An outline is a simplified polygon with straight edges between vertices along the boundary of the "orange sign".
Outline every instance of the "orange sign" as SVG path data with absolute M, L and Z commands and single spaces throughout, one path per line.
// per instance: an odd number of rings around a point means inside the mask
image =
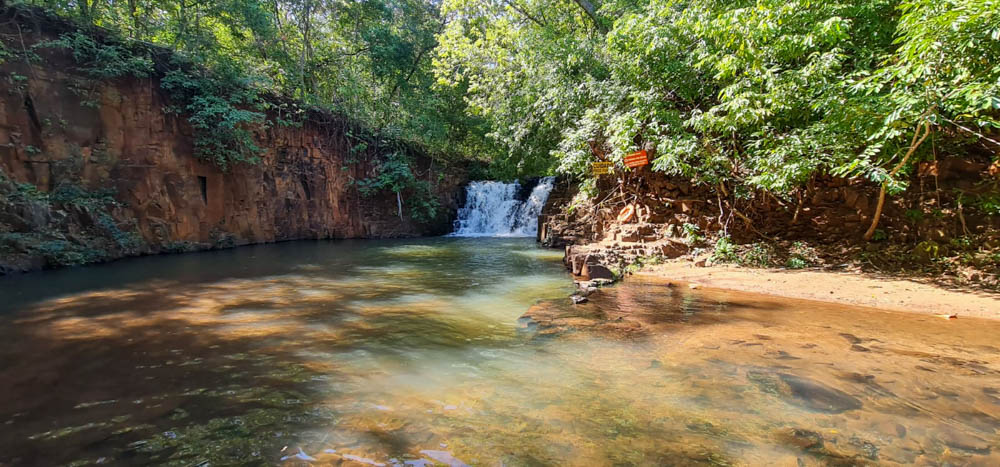
M 647 150 L 641 150 L 630 154 L 625 157 L 624 162 L 627 167 L 634 168 L 644 166 L 649 164 Z

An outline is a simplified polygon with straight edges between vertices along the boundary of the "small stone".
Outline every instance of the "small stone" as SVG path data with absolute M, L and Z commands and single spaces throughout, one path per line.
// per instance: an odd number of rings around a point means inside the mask
M 821 447 L 823 446 L 823 438 L 819 433 L 810 430 L 794 428 L 786 431 L 780 432 L 778 438 L 786 445 L 795 447 L 804 451 Z
M 572 295 L 570 297 L 573 304 L 581 304 L 586 303 L 589 301 L 587 297 L 578 295 Z

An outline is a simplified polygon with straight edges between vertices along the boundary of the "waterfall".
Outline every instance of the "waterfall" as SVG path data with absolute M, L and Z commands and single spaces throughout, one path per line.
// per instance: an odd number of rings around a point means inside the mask
M 473 181 L 467 187 L 465 205 L 458 210 L 458 218 L 455 223 L 454 236 L 535 236 L 537 231 L 537 219 L 554 185 L 555 177 L 544 177 L 535 185 L 527 196 L 517 196 L 524 191 L 519 183 L 507 183 L 491 181 Z

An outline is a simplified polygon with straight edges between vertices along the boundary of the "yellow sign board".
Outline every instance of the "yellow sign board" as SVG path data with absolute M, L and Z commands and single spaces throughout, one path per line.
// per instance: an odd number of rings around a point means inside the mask
M 600 175 L 607 174 L 611 173 L 612 163 L 610 162 L 593 162 L 592 165 L 592 175 Z

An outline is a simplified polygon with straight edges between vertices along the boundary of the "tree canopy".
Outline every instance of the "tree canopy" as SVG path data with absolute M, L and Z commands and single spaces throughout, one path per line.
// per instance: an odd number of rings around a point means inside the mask
M 180 64 L 167 74 L 170 89 L 188 97 L 207 86 L 248 88 L 256 94 L 267 93 L 290 98 L 303 106 L 316 106 L 335 110 L 369 126 L 382 136 L 418 144 L 437 157 L 452 159 L 465 158 L 470 154 L 484 156 L 492 150 L 486 137 L 486 121 L 467 115 L 461 87 L 433 87 L 435 78 L 431 64 L 439 35 L 446 23 L 437 4 L 421 0 L 125 0 L 27 0 L 22 3 L 38 6 L 85 23 L 109 29 L 127 40 L 172 48 L 189 62 L 212 71 L 209 83 L 186 74 L 178 75 Z M 204 100 L 186 99 L 187 107 L 179 110 L 193 114 L 211 112 L 214 107 Z M 81 57 L 88 54 L 80 36 L 70 36 L 61 42 Z M 107 58 L 90 53 L 89 58 L 96 63 L 105 63 Z M 231 104 L 246 107 L 250 101 L 242 97 Z M 221 146 L 239 145 L 237 141 L 218 141 Z
M 344 0 L 26 0 L 33 4 L 115 31 L 132 40 L 165 46 L 254 90 L 287 96 L 305 104 L 338 109 L 384 134 L 421 145 L 441 158 L 489 160 L 490 176 L 504 178 L 560 172 L 587 179 L 589 163 L 602 159 L 621 164 L 623 155 L 641 148 L 652 152 L 654 170 L 689 177 L 701 183 L 767 191 L 777 196 L 792 194 L 818 174 L 865 177 L 891 193 L 901 190 L 914 163 L 940 153 L 994 157 L 1000 149 L 1000 7 L 995 0 Z M 199 93 L 207 84 L 176 76 L 166 83 L 186 98 L 184 112 L 216 122 L 219 108 L 244 109 L 247 97 L 217 103 Z M 225 151 L 248 144 L 237 130 L 258 117 L 248 113 L 235 119 L 229 137 L 207 142 L 226 158 L 238 161 L 248 157 Z
M 924 132 L 934 132 L 936 148 L 961 155 L 971 151 L 995 155 L 1000 148 L 996 138 L 1000 108 L 1000 7 L 994 0 L 844 0 L 829 2 L 810 0 L 719 1 L 715 0 L 608 0 L 598 3 L 544 0 L 446 0 L 441 9 L 448 20 L 434 64 L 441 84 L 466 87 L 471 109 L 489 120 L 508 161 L 530 169 L 555 164 L 558 170 L 586 178 L 590 161 L 605 160 L 621 163 L 623 155 L 641 148 L 652 149 L 654 169 L 711 184 L 725 183 L 787 195 L 819 173 L 864 177 L 898 191 L 911 163 L 930 155 L 932 148 L 918 145 Z

